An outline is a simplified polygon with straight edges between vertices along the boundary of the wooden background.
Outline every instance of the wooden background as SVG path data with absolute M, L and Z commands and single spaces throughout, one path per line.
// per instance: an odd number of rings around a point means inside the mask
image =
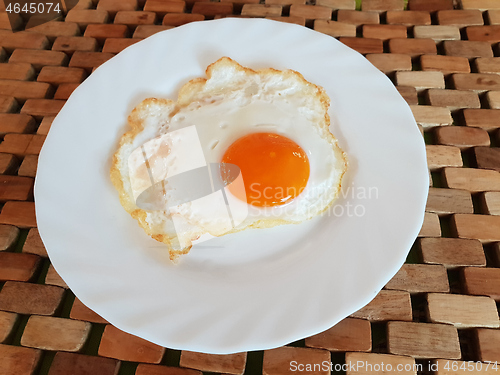
M 219 1 L 141 0 L 83 0 L 62 19 L 23 32 L 24 22 L 19 16 L 13 19 L 16 32 L 12 32 L 6 12 L 0 12 L 0 323 L 0 375 L 133 375 L 200 375 L 204 373 L 253 374 L 282 374 L 290 372 L 290 362 L 318 364 L 331 361 L 334 366 L 360 361 L 373 365 L 392 364 L 394 373 L 421 374 L 494 374 L 500 371 L 480 370 L 480 362 L 500 361 L 499 305 L 500 299 L 500 81 L 500 0 L 408 0 L 363 0 L 358 4 L 353 0 L 223 0 Z M 37 231 L 34 211 L 33 188 L 38 154 L 53 119 L 73 90 L 98 66 L 128 46 L 159 31 L 189 22 L 226 16 L 270 18 L 300 24 L 336 38 L 361 53 L 392 80 L 411 107 L 426 140 L 431 183 L 424 224 L 404 266 L 371 303 L 326 332 L 277 349 L 222 356 L 202 354 L 160 347 L 118 330 L 84 306 L 54 271 Z M 336 373 L 361 374 L 382 372 L 353 367 Z M 396 371 L 397 364 L 406 365 L 409 371 Z

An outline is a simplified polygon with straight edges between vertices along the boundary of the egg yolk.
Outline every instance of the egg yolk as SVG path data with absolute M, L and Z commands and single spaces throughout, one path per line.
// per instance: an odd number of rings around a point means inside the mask
M 261 207 L 282 205 L 292 200 L 303 191 L 309 178 L 310 170 L 308 158 L 304 150 L 295 142 L 281 135 L 270 133 L 254 133 L 241 137 L 228 147 L 222 159 L 222 163 L 228 163 L 235 164 L 240 168 L 244 183 L 246 197 L 238 196 L 237 192 L 232 192 L 231 185 L 227 186 L 231 192 L 240 199 L 252 205 Z

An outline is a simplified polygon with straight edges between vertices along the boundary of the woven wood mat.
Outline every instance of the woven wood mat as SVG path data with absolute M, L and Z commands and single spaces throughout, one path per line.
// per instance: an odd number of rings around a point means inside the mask
M 64 18 L 23 31 L 27 19 L 0 11 L 0 138 L 0 339 L 0 375 L 133 375 L 194 375 L 204 373 L 253 374 L 317 373 L 362 374 L 451 374 L 500 373 L 487 363 L 500 361 L 499 301 L 500 288 L 500 1 L 496 0 L 348 0 L 224 0 L 218 1 L 112 0 L 81 0 Z M 120 331 L 83 305 L 52 268 L 36 228 L 33 194 L 38 155 L 52 121 L 70 94 L 94 69 L 126 47 L 157 32 L 189 22 L 224 17 L 265 17 L 299 24 L 332 36 L 366 56 L 376 67 L 387 74 L 410 105 L 426 142 L 431 183 L 424 224 L 404 266 L 371 303 L 325 332 L 278 349 L 219 356 L 163 348 Z

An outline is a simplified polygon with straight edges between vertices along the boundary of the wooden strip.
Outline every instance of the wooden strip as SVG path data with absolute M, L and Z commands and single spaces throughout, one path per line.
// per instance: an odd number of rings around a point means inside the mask
M 378 24 L 380 23 L 379 14 L 376 12 L 358 11 L 354 10 L 350 10 L 340 9 L 337 14 L 337 20 L 340 22 L 348 23 L 356 25 Z
M 345 23 L 329 20 L 314 20 L 314 30 L 334 37 L 343 37 L 347 36 L 354 37 L 356 36 L 356 26 L 352 24 Z
M 0 145 L 0 152 L 4 153 L 13 154 L 22 158 L 25 154 L 28 147 L 34 136 L 30 134 L 8 134 L 4 136 L 4 141 Z
M 386 19 L 388 24 L 400 24 L 408 26 L 421 25 L 431 25 L 431 20 L 430 13 L 423 11 L 388 11 L 386 14 Z
M 444 41 L 443 44 L 444 50 L 446 55 L 457 56 L 461 56 L 469 58 L 484 57 L 493 57 L 493 52 L 490 43 L 486 42 L 468 41 L 461 40 L 459 41 L 452 40 L 448 41 Z
M 409 55 L 399 54 L 385 54 L 367 54 L 366 59 L 372 63 L 376 67 L 384 73 L 388 73 L 396 71 L 411 71 L 412 67 L 411 61 L 411 57 Z
M 0 12 L 0 30 L 9 30 L 9 31 L 21 29 L 23 25 L 23 21 L 21 16 L 18 14 L 13 13 L 9 14 L 5 12 Z M 3 7 L 3 3 L 0 3 L 2 5 Z
M 18 238 L 20 231 L 17 227 L 9 225 L 0 225 L 0 251 L 4 251 L 10 249 L 16 242 Z M 1 340 L 0 340 L 1 343 L 3 341 Z
M 79 83 L 64 83 L 59 85 L 54 95 L 54 99 L 59 100 L 67 100 L 75 89 L 79 86 Z
M 9 62 L 24 63 L 30 63 L 35 69 L 39 70 L 45 66 L 57 66 L 66 65 L 69 60 L 67 55 L 63 52 L 40 50 L 16 49 L 10 57 Z
M 429 103 L 433 106 L 446 107 L 453 111 L 458 109 L 465 108 L 480 108 L 481 104 L 478 96 L 475 92 L 463 90 L 454 90 L 432 89 L 428 89 L 427 92 L 427 98 Z
M 109 16 L 108 12 L 104 10 L 88 9 L 76 9 L 74 8 L 68 12 L 66 16 L 65 21 L 73 22 L 77 24 L 81 28 L 86 27 L 87 25 L 95 23 L 100 24 L 104 24 L 108 22 Z
M 69 65 L 71 67 L 87 69 L 87 70 L 95 68 L 99 66 L 114 56 L 114 54 L 101 52 L 90 52 L 76 51 L 71 58 Z
M 465 109 L 463 112 L 465 122 L 467 126 L 472 126 L 481 128 L 487 130 L 491 130 L 500 127 L 500 124 L 498 123 L 498 119 L 500 115 L 500 110 L 494 109 Z
M 138 9 L 138 4 L 137 0 L 100 0 L 97 4 L 97 9 L 100 10 L 107 11 L 112 17 L 119 11 L 133 11 Z
M 361 5 L 361 9 L 364 11 L 373 11 L 377 12 L 392 11 L 400 11 L 404 10 L 405 6 L 405 0 L 362 0 Z
M 38 366 L 42 352 L 39 350 L 17 346 L 0 344 L 0 371 L 7 374 L 18 375 L 32 375 Z
M 118 374 L 120 362 L 116 360 L 108 358 L 63 352 L 56 352 L 53 360 L 50 366 L 50 375 L 67 375 L 71 374 L 76 375 L 89 375 L 93 374 L 104 375 L 114 375 Z M 152 372 L 148 375 L 159 375 L 159 374 Z M 138 370 L 135 375 L 139 375 Z M 180 372 L 176 375 L 182 375 Z M 199 375 L 197 374 L 190 374 L 193 375 Z
M 1 153 L 0 156 L 0 174 L 10 174 L 14 173 L 19 165 L 19 161 L 14 155 Z
M 491 9 L 486 12 L 487 14 L 488 23 L 491 25 L 500 25 L 500 11 L 498 8 L 497 10 Z
M 215 372 L 231 374 L 243 374 L 247 355 L 246 353 L 238 353 L 226 355 L 221 355 L 197 353 L 183 350 L 181 354 L 180 362 L 180 366 L 211 372 Z
M 18 320 L 18 314 L 8 312 L 0 311 L 0 343 L 5 342 L 12 332 L 14 327 Z M 2 346 L 0 346 L 0 360 L 6 361 L 6 359 L 2 357 Z M 2 369 L 2 365 L 0 365 L 0 372 Z
M 62 301 L 64 293 L 64 289 L 57 287 L 31 283 L 7 281 L 0 292 L 0 305 L 2 310 L 13 312 L 21 314 L 54 315 Z
M 89 0 L 81 0 L 71 9 L 89 9 L 93 7 L 97 4 L 97 1 Z
M 51 95 L 53 90 L 49 84 L 47 83 L 28 81 L 0 80 L 0 94 L 13 97 L 18 100 L 34 99 L 45 98 Z
M 278 5 L 256 4 L 244 4 L 242 8 L 241 15 L 251 17 L 261 17 L 272 16 L 277 17 L 281 16 L 282 12 L 282 6 Z
M 469 296 L 454 294 L 429 293 L 427 296 L 428 316 L 430 322 L 439 323 L 450 324 L 458 328 L 470 328 L 475 327 L 492 328 L 496 328 L 500 327 L 500 322 L 495 302 L 494 300 L 488 297 Z
M 330 20 L 332 15 L 332 9 L 327 7 L 308 5 L 303 5 L 293 4 L 290 8 L 290 16 L 296 16 L 303 17 L 307 20 L 308 19 L 319 19 Z M 343 22 L 342 20 L 338 19 L 338 21 Z
M 468 294 L 482 296 L 488 296 L 499 302 L 500 300 L 500 268 L 482 268 L 468 267 L 463 269 L 463 279 L 466 293 Z
M 106 38 L 123 38 L 128 36 L 128 29 L 126 25 L 112 24 L 89 24 L 86 29 L 84 35 L 85 37 L 90 39 L 94 38 L 102 44 Z M 95 49 L 78 49 L 81 51 L 95 51 Z
M 452 216 L 452 227 L 457 237 L 462 238 L 477 239 L 484 243 L 488 243 L 496 241 L 500 241 L 500 216 L 472 214 L 456 214 Z
M 483 17 L 481 11 L 477 10 L 465 10 L 457 9 L 455 10 L 443 10 L 437 12 L 437 20 L 440 25 L 452 25 L 460 27 L 468 26 L 473 25 L 483 25 L 484 23 Z
M 100 356 L 108 357 L 122 360 L 138 362 L 153 363 L 159 363 L 166 349 L 158 346 L 143 339 L 124 332 L 111 325 L 107 325 L 104 331 L 100 344 L 98 352 Z
M 429 88 L 443 88 L 444 90 L 445 85 L 444 76 L 442 72 L 432 71 L 397 71 L 395 77 L 397 86 L 408 86 L 415 87 L 417 91 L 422 91 Z
M 447 25 L 419 25 L 414 27 L 414 38 L 429 38 L 435 41 L 450 40 L 461 40 L 460 31 L 457 26 Z
M 500 25 L 493 25 L 491 26 L 470 26 L 466 28 L 467 39 L 471 41 L 485 41 L 493 43 L 500 41 Z
M 180 26 L 189 23 L 189 22 L 202 21 L 205 19 L 205 16 L 201 14 L 197 14 L 175 13 L 170 13 L 165 15 L 162 22 L 163 25 L 172 26 Z
M 488 103 L 490 109 L 500 109 L 500 91 L 490 91 L 486 93 L 486 99 Z
M 498 120 L 500 117 L 500 110 L 494 109 L 464 109 L 463 112 L 464 119 L 467 126 L 483 128 L 482 129 L 486 130 L 491 130 L 500 127 Z
M 296 16 L 292 17 L 288 16 L 284 16 L 280 17 L 266 17 L 266 19 L 269 19 L 281 22 L 297 24 L 301 26 L 305 26 L 305 22 L 306 22 L 305 18 Z M 316 20 L 319 21 L 325 21 L 323 20 Z
M 406 26 L 402 25 L 389 25 L 369 24 L 365 24 L 362 29 L 364 38 L 373 38 L 377 39 L 386 40 L 394 38 L 407 38 L 407 30 Z
M 340 9 L 355 10 L 356 6 L 356 1 L 354 0 L 316 0 L 316 5 L 325 6 L 334 9 L 341 10 Z M 266 0 L 266 4 L 267 4 L 269 0 Z M 292 0 L 287 0 L 290 1 Z
M 482 11 L 494 9 L 500 9 L 500 4 L 495 0 L 460 0 L 463 9 L 478 9 Z
M 83 304 L 78 298 L 75 298 L 70 314 L 70 318 L 73 319 L 91 322 L 94 323 L 105 324 L 109 323 L 106 320 L 96 313 Z
M 17 226 L 21 228 L 25 228 L 36 227 L 36 221 L 34 203 L 32 202 L 10 201 L 6 202 L 0 214 L 0 224 L 6 224 L 13 225 Z
M 35 72 L 31 64 L 27 63 L 8 63 L 6 64 L 0 64 L 0 79 L 5 80 L 3 79 L 14 80 L 31 80 L 35 77 Z
M 407 355 L 416 358 L 442 358 L 459 359 L 461 355 L 457 329 L 451 325 L 393 321 L 388 323 L 387 331 L 388 339 L 388 349 L 389 353 L 399 355 Z
M 371 326 L 368 320 L 349 318 L 344 319 L 331 328 L 323 332 L 305 339 L 305 346 L 320 349 L 326 349 L 330 351 L 358 351 L 367 352 L 371 351 Z
M 33 186 L 34 182 L 32 178 L 26 177 L 12 176 L 4 175 L 0 175 L 0 201 L 25 201 L 31 199 L 33 194 Z
M 420 58 L 421 69 L 424 71 L 441 71 L 445 75 L 453 73 L 470 73 L 470 67 L 468 59 L 464 57 L 453 56 L 435 55 L 422 55 Z
M 48 66 L 41 69 L 37 79 L 38 82 L 46 82 L 55 85 L 66 83 L 81 83 L 86 77 L 86 72 L 82 69 L 70 67 L 58 67 Z
M 20 114 L 0 114 L 0 135 L 3 136 L 8 133 L 31 133 L 34 131 L 36 124 L 34 120 L 31 116 Z
M 70 54 L 74 53 L 76 51 L 96 51 L 98 48 L 97 39 L 89 37 L 58 37 L 54 42 L 52 48 L 53 51 L 61 51 Z M 120 25 L 106 25 L 109 26 L 122 26 L 126 28 L 126 26 Z M 91 25 L 86 28 L 88 29 Z
M 59 350 L 63 351 L 76 352 L 81 350 L 90 332 L 91 327 L 91 323 L 68 319 L 52 317 L 38 316 L 34 315 L 29 318 L 21 338 L 21 345 L 44 350 Z
M 486 192 L 480 195 L 481 207 L 483 213 L 491 215 L 500 215 L 500 192 Z
M 134 32 L 133 37 L 135 39 L 143 39 L 162 31 L 167 30 L 172 28 L 172 26 L 158 25 L 140 25 L 138 26 L 137 26 Z
M 351 48 L 362 54 L 366 54 L 381 53 L 383 52 L 383 41 L 378 39 L 357 38 L 351 37 L 339 37 L 339 41 Z
M 184 368 L 150 364 L 139 364 L 136 370 L 135 375 L 172 375 L 172 371 L 174 371 L 176 375 L 200 375 L 204 374 L 200 371 Z M 110 374 L 108 375 L 114 375 L 114 373 Z
M 417 367 L 414 359 L 410 357 L 375 353 L 347 352 L 345 358 L 345 362 L 347 366 L 346 375 L 361 375 L 384 374 L 393 371 L 403 375 L 417 375 Z
M 306 0 L 265 0 L 265 4 L 272 5 L 304 5 L 306 4 Z M 327 4 L 321 3 L 321 0 L 318 2 L 317 0 L 316 3 L 317 5 L 330 7 L 328 1 L 336 1 L 334 0 L 322 0 L 327 2 Z
M 19 106 L 15 98 L 11 96 L 4 96 L 0 95 L 0 113 L 16 112 L 18 110 Z
M 330 352 L 325 350 L 297 347 L 289 347 L 285 346 L 276 349 L 266 350 L 264 351 L 262 371 L 262 375 L 280 375 L 301 370 L 308 373 L 314 372 L 314 374 L 322 375 L 326 375 L 330 374 L 330 367 L 322 368 L 320 365 L 314 368 L 314 364 L 320 364 L 324 362 L 330 363 Z M 306 367 L 306 363 L 310 365 L 310 367 Z
M 244 4 L 258 4 L 261 2 L 258 0 L 220 0 L 221 2 L 232 3 L 233 3 L 234 7 L 233 8 L 235 17 L 239 17 L 239 14 Z M 270 4 L 263 2 L 264 4 L 269 5 L 283 5 L 281 4 Z M 216 16 L 216 17 L 220 17 L 222 18 L 224 16 Z M 301 4 L 305 4 L 304 0 Z M 206 0 L 199 0 L 202 1 L 208 1 Z M 178 1 L 180 0 L 176 0 L 174 1 Z M 213 18 L 216 19 L 215 17 Z
M 16 49 L 36 49 L 41 50 L 49 48 L 49 41 L 46 36 L 23 31 L 14 33 L 10 32 L 0 32 L 0 46 L 7 51 L 11 52 Z
M 426 211 L 436 213 L 440 215 L 446 215 L 454 213 L 473 213 L 473 205 L 470 192 L 463 190 L 436 188 L 430 188 L 426 207 Z
M 47 116 L 54 116 L 58 114 L 58 113 L 65 103 L 66 102 L 62 100 L 44 99 L 27 99 L 21 110 L 21 113 L 30 115 L 36 118 Z
M 33 136 L 28 145 L 28 146 L 25 151 L 26 155 L 38 155 L 40 152 L 46 137 L 41 135 L 33 135 Z
M 416 89 L 413 87 L 401 86 L 397 86 L 396 88 L 405 101 L 410 105 L 417 105 L 418 103 L 418 97 Z M 417 125 L 422 129 L 423 129 L 421 125 Z
M 364 319 L 371 321 L 387 321 L 391 320 L 412 321 L 412 311 L 410 295 L 407 291 L 387 290 L 381 290 L 371 302 L 356 312 L 350 315 L 350 317 Z
M 458 147 L 441 145 L 426 145 L 426 149 L 427 157 L 428 168 L 432 171 L 436 171 L 441 169 L 445 167 L 460 167 L 463 165 L 461 155 L 460 149 Z
M 0 153 L 4 153 L 13 154 L 22 158 L 24 156 L 30 154 L 38 154 L 45 137 L 41 135 L 23 134 L 14 134 L 10 133 L 5 135 L 4 140 L 0 145 Z
M 464 74 L 460 73 L 452 74 L 452 80 L 454 87 L 458 90 L 472 90 L 476 92 L 483 92 L 491 90 L 500 90 L 500 75 L 494 74 L 476 73 Z
M 40 257 L 32 254 L 28 254 L 7 252 L 0 252 L 0 281 L 14 281 L 27 282 L 32 278 L 37 270 L 40 263 Z
M 443 172 L 443 176 L 447 186 L 450 188 L 466 190 L 475 193 L 475 192 L 492 191 L 500 191 L 500 173 L 496 171 L 471 168 L 444 168 Z
M 421 10 L 433 12 L 441 10 L 446 10 L 453 9 L 453 0 L 408 0 L 408 8 L 411 10 Z
M 447 108 L 428 106 L 415 105 L 411 105 L 410 107 L 417 123 L 425 129 L 437 126 L 452 125 L 453 121 L 450 110 Z
M 19 166 L 18 175 L 21 176 L 30 177 L 34 178 L 36 174 L 37 167 L 38 161 L 38 156 L 36 155 L 26 155 L 23 160 L 20 167 Z
M 105 42 L 102 51 L 104 53 L 110 53 L 115 54 L 120 52 L 131 45 L 132 45 L 138 42 L 138 40 L 137 39 L 125 38 L 108 38 Z
M 423 262 L 426 264 L 441 264 L 447 268 L 451 269 L 466 266 L 486 266 L 486 260 L 482 245 L 480 241 L 471 239 L 443 238 L 422 238 L 420 241 L 420 248 Z
M 500 148 L 480 147 L 474 147 L 474 151 L 477 167 L 483 169 L 490 169 L 495 170 L 500 172 Z
M 233 13 L 233 3 L 225 3 L 203 2 L 196 2 L 192 9 L 192 13 L 201 14 L 205 16 L 225 15 L 229 15 Z
M 118 11 L 114 19 L 114 24 L 123 24 L 128 26 L 147 25 L 153 25 L 156 20 L 156 13 L 152 12 L 140 11 Z
M 51 41 L 60 36 L 77 36 L 81 35 L 79 26 L 76 23 L 68 21 L 65 22 L 51 21 L 42 24 L 28 29 L 27 32 L 35 33 L 44 35 Z
M 389 48 L 391 53 L 407 54 L 413 57 L 415 57 L 426 54 L 437 54 L 437 50 L 435 42 L 431 39 L 390 39 L 389 42 Z
M 476 331 L 478 350 L 478 356 L 481 361 L 490 362 L 496 362 L 496 363 L 500 362 L 500 330 L 486 329 L 479 329 Z M 497 371 L 498 373 L 498 366 Z
M 45 277 L 45 284 L 47 285 L 51 285 L 58 286 L 65 289 L 68 289 L 68 286 L 55 270 L 52 264 L 49 267 L 49 268 Z
M 449 292 L 449 286 L 446 268 L 440 265 L 408 264 L 404 264 L 398 272 L 387 284 L 384 288 L 391 290 L 401 290 L 413 293 L 436 292 Z
M 155 12 L 158 16 L 163 17 L 167 13 L 181 13 L 185 11 L 185 1 L 176 0 L 176 1 L 151 0 L 150 0 L 146 0 L 144 7 L 144 11 Z
M 22 250 L 25 253 L 29 253 L 39 255 L 47 259 L 48 255 L 41 239 L 37 228 L 30 229 Z
M 45 116 L 42 120 L 39 127 L 37 131 L 37 134 L 42 135 L 47 135 L 53 120 L 54 120 L 54 116 Z

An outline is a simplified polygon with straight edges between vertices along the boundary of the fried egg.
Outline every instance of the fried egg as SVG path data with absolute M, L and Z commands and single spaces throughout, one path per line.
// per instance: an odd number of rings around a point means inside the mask
M 207 67 L 207 77 L 191 80 L 181 88 L 176 102 L 168 99 L 150 98 L 143 101 L 133 110 L 128 119 L 130 130 L 123 135 L 114 156 L 111 171 L 111 180 L 118 191 L 122 206 L 152 238 L 166 244 L 172 260 L 188 252 L 195 242 L 252 228 L 267 228 L 279 225 L 300 223 L 324 212 L 338 197 L 343 176 L 347 168 L 346 156 L 329 130 L 330 120 L 328 115 L 329 99 L 322 88 L 305 80 L 300 73 L 290 70 L 279 71 L 272 69 L 253 70 L 242 66 L 226 56 Z

